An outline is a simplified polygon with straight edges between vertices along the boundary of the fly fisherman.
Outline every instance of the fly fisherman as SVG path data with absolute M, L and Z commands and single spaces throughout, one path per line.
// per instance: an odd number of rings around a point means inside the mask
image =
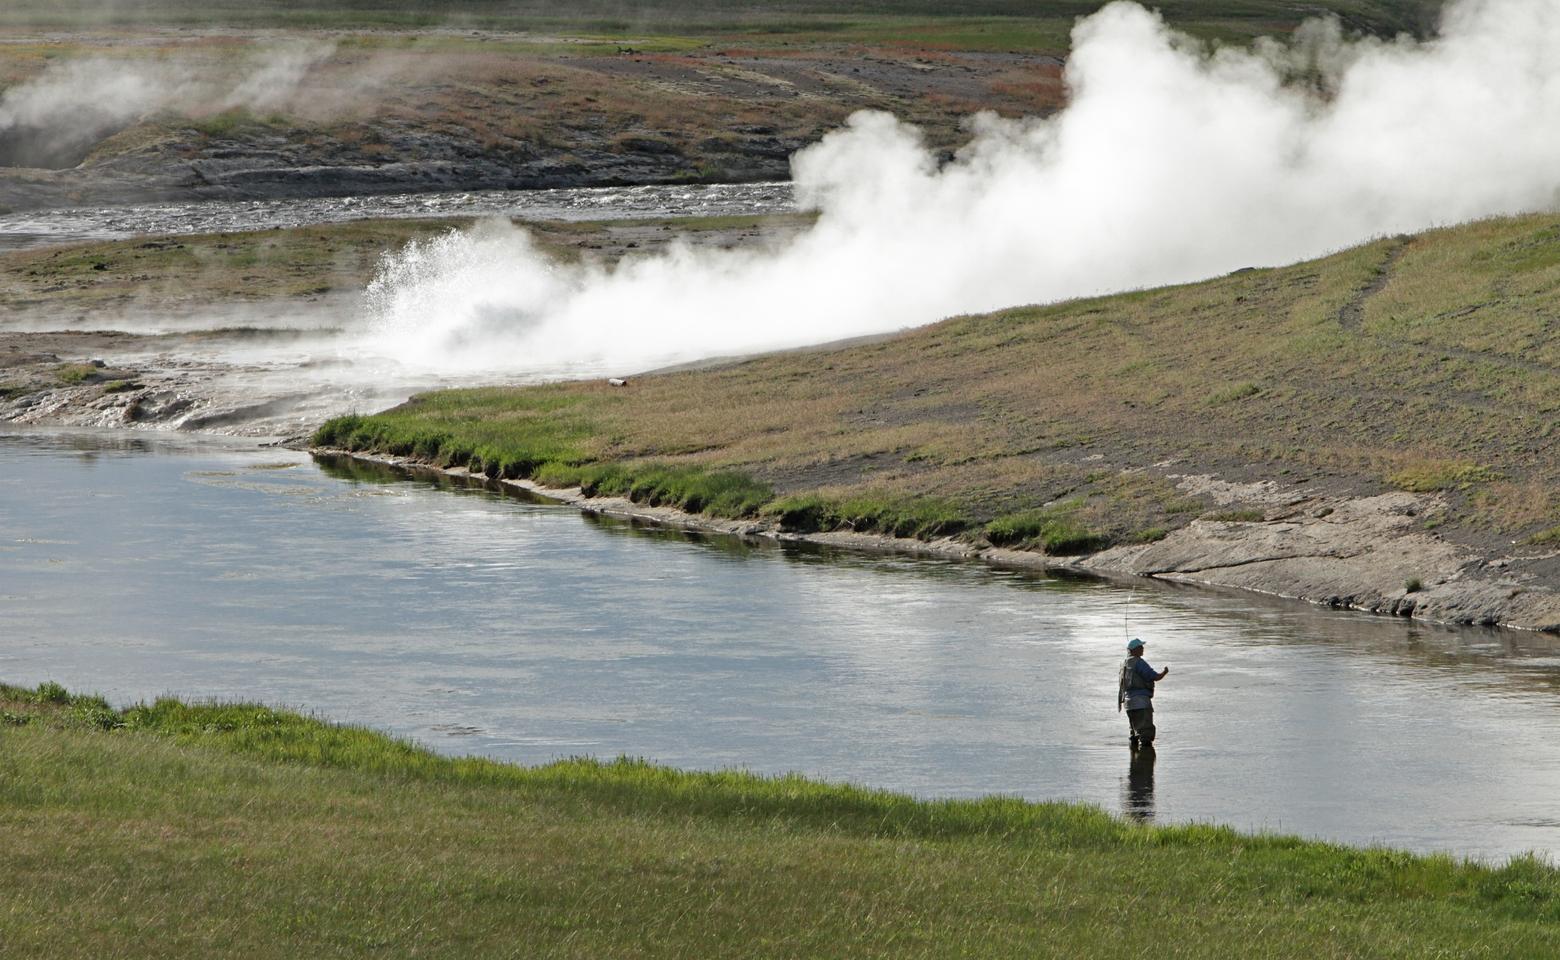
M 1118 711 L 1124 706 L 1130 727 L 1130 748 L 1135 751 L 1142 747 L 1151 749 L 1155 736 L 1152 702 L 1155 683 L 1168 675 L 1168 668 L 1155 672 L 1143 657 L 1145 643 L 1135 638 L 1128 642 L 1128 656 L 1121 667 L 1118 692 Z

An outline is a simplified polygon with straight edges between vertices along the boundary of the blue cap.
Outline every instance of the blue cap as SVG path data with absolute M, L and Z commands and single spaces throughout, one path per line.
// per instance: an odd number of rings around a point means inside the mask
M 1140 639 L 1134 638 L 1127 644 L 1128 651 L 1140 649 L 1144 646 L 1144 642 Z

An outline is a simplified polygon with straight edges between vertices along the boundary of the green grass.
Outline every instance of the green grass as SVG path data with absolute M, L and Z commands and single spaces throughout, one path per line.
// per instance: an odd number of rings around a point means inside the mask
M 1412 492 L 1425 493 L 1452 490 L 1465 490 L 1476 484 L 1494 479 L 1498 476 L 1489 468 L 1470 463 L 1422 462 L 1395 473 L 1388 479 L 1398 488 Z
M 448 759 L 366 729 L 331 724 L 254 704 L 188 704 L 166 699 L 117 712 L 98 699 L 0 686 L 1 905 L 7 958 L 144 955 L 164 957 L 345 955 L 599 957 L 1142 957 L 1144 930 L 1152 930 L 1152 955 L 1172 957 L 1533 957 L 1560 950 L 1560 875 L 1535 858 L 1486 867 L 1388 850 L 1358 850 L 1276 836 L 1248 836 L 1210 825 L 1156 827 L 1125 822 L 1092 807 L 1001 798 L 932 802 L 793 776 L 766 778 L 735 772 L 685 773 L 631 760 L 569 760 L 529 769 L 480 759 Z
M 646 505 L 675 507 L 688 512 L 720 517 L 746 517 L 755 515 L 760 507 L 773 498 L 773 490 L 743 474 L 729 471 L 710 471 L 688 466 L 672 466 L 656 463 L 574 465 L 554 460 L 541 464 L 531 475 L 541 484 L 553 487 L 579 487 L 584 495 L 594 497 L 623 497 Z
M 692 513 L 734 518 L 752 516 L 774 496 L 772 488 L 740 472 L 647 461 L 605 464 L 591 460 L 592 423 L 569 415 L 577 400 L 566 396 L 536 397 L 521 406 L 512 406 L 501 422 L 475 423 L 464 412 L 473 404 L 484 404 L 494 390 L 458 391 L 415 397 L 396 412 L 376 417 L 349 415 L 328 420 L 312 436 L 313 445 L 355 452 L 374 452 L 412 458 L 441 467 L 462 467 L 494 479 L 530 479 L 552 487 L 580 487 L 587 496 L 621 497 L 652 506 L 670 506 Z
M 262 135 L 267 132 L 266 128 L 285 129 L 286 123 L 283 118 L 276 116 L 262 118 L 243 108 L 235 108 L 201 117 L 189 118 L 183 122 L 186 127 L 209 137 L 230 137 L 241 132 L 250 132 Z
M 78 384 L 90 382 L 98 378 L 101 370 L 92 364 L 84 363 L 61 364 L 55 371 L 55 375 L 60 382 L 68 384 Z
M 1054 506 L 1012 514 L 997 518 L 986 525 L 984 532 L 987 539 L 996 546 L 1037 547 L 1049 554 L 1062 555 L 1086 553 L 1098 549 L 1107 542 L 1106 538 L 1082 525 L 1077 518 L 1079 503 L 1075 501 Z
M 1560 526 L 1555 526 L 1538 532 L 1530 536 L 1526 542 L 1535 545 L 1555 545 L 1560 544 Z
M 856 496 L 835 497 L 812 494 L 782 498 L 764 505 L 761 513 L 775 521 L 782 530 L 797 532 L 846 531 L 928 540 L 955 534 L 970 526 L 971 520 L 959 506 L 934 498 L 868 492 Z
M 1257 384 L 1249 382 L 1236 383 L 1215 391 L 1208 397 L 1208 405 L 1213 406 L 1218 406 L 1255 396 L 1261 392 L 1261 388 Z

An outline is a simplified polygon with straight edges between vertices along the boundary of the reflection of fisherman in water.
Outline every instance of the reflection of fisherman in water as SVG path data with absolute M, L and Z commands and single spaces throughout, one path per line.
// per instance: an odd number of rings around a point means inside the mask
M 1134 752 L 1141 746 L 1151 746 L 1155 738 L 1152 701 L 1155 683 L 1168 675 L 1168 667 L 1156 673 L 1143 658 L 1145 642 L 1134 637 L 1128 644 L 1128 656 L 1121 667 L 1118 689 L 1118 710 L 1125 707 L 1130 729 L 1129 745 Z
M 1153 820 L 1155 813 L 1154 788 L 1154 769 L 1156 754 L 1152 744 L 1145 744 L 1131 755 L 1124 805 L 1124 814 L 1131 819 L 1145 822 Z

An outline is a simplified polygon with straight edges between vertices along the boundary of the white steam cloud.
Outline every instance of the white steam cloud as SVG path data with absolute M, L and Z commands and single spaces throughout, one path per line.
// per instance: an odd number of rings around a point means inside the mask
M 1438 38 L 1346 41 L 1334 22 L 1312 22 L 1289 43 L 1210 51 L 1134 3 L 1114 2 L 1078 24 L 1067 72 L 1071 103 L 1053 118 L 1018 122 L 978 115 L 969 146 L 941 167 L 913 129 L 884 114 L 865 112 L 792 160 L 800 202 L 820 212 L 815 226 L 780 247 L 752 251 L 696 251 L 684 245 L 610 266 L 553 263 L 519 230 L 495 224 L 413 245 L 387 262 L 368 292 L 380 349 L 410 365 L 458 369 L 625 369 L 682 359 L 800 345 L 924 324 L 954 314 L 1208 277 L 1244 266 L 1292 262 L 1376 236 L 1487 216 L 1553 208 L 1560 183 L 1560 5 L 1548 0 L 1462 0 L 1448 7 Z
M 293 98 L 308 71 L 334 54 L 335 43 L 315 41 L 281 41 L 257 47 L 235 70 L 179 58 L 137 59 L 96 57 L 53 63 L 37 77 L 6 89 L 0 97 L 0 164 L 15 166 L 71 167 L 100 139 L 149 115 L 171 109 L 190 115 L 239 108 L 267 111 L 281 108 Z

